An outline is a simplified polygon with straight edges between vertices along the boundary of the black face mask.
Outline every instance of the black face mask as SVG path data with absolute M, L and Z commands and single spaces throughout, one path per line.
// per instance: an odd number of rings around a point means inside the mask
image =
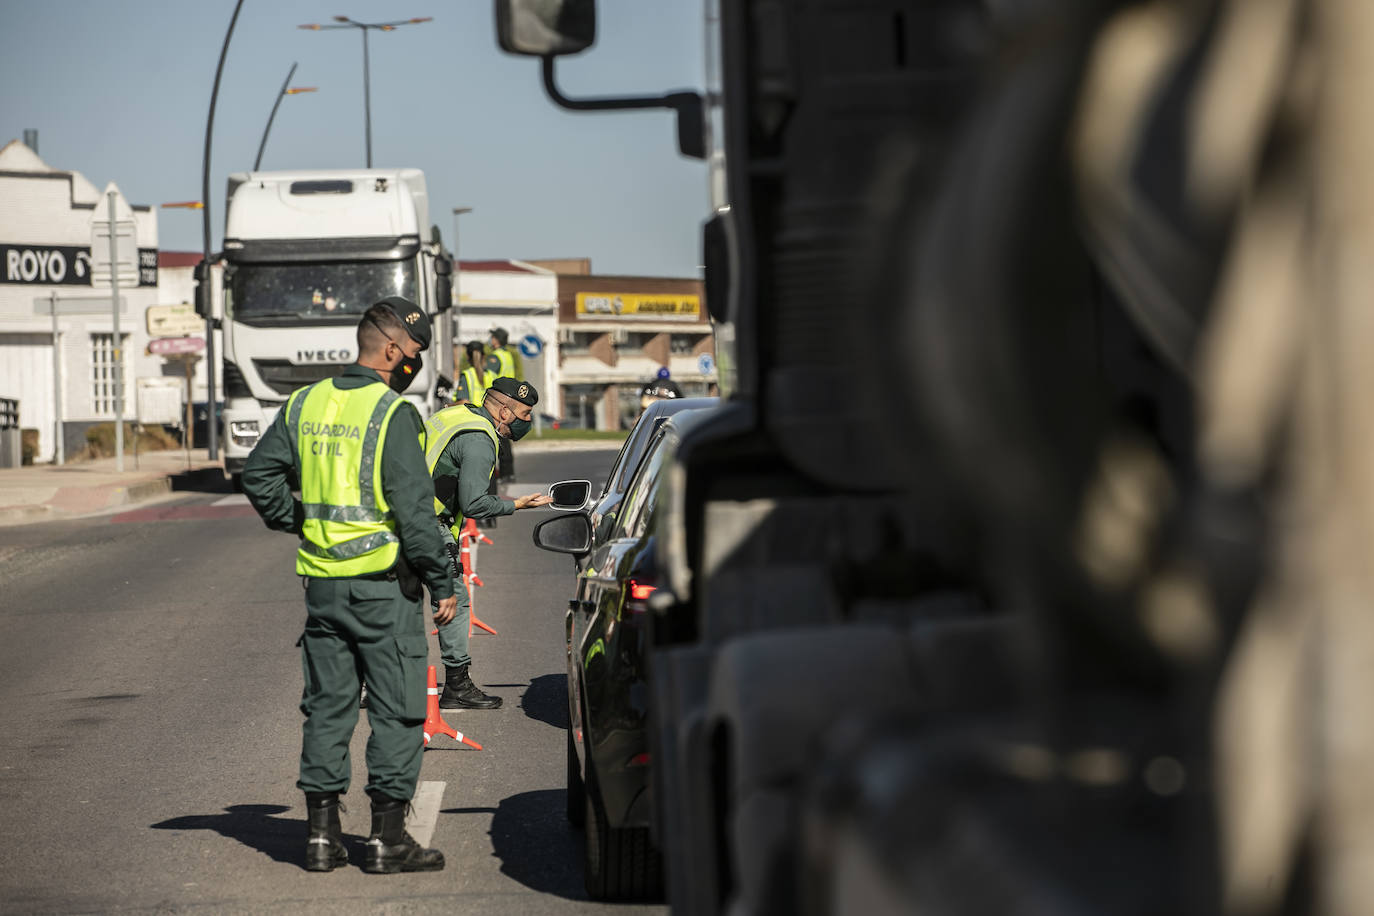
M 407 356 L 402 349 L 402 358 L 395 368 L 390 370 L 389 387 L 399 394 L 404 392 L 410 385 L 423 366 L 422 358 L 418 355 L 414 357 Z M 385 337 L 391 339 L 384 329 L 374 320 L 367 318 Z M 400 350 L 400 344 L 396 345 Z
M 403 393 L 410 385 L 423 366 L 422 358 L 418 355 L 413 357 L 407 356 L 403 352 L 401 362 L 391 371 L 389 383 L 389 387 L 398 393 Z

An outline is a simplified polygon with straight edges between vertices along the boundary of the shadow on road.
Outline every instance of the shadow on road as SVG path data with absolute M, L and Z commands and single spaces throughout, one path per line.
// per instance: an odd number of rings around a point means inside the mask
M 230 481 L 219 467 L 193 469 L 170 476 L 171 489 L 175 492 L 228 493 L 234 492 Z
M 275 861 L 304 867 L 305 838 L 307 830 L 305 818 L 281 818 L 273 816 L 292 810 L 282 805 L 233 805 L 227 807 L 224 814 L 182 816 L 152 824 L 152 829 L 173 830 L 212 830 L 227 838 L 237 841 L 268 856 Z M 357 862 L 363 840 L 353 837 L 345 837 L 346 844 L 350 846 L 350 858 Z
M 563 674 L 548 674 L 533 678 L 521 698 L 521 705 L 524 712 L 528 717 L 561 729 L 568 728 L 567 677 Z
M 501 860 L 501 873 L 536 891 L 574 900 L 587 900 L 582 878 L 582 833 L 570 827 L 565 816 L 565 789 L 549 789 L 521 793 L 503 799 L 493 814 L 490 831 L 494 855 Z M 441 813 L 458 813 L 475 809 L 448 809 Z

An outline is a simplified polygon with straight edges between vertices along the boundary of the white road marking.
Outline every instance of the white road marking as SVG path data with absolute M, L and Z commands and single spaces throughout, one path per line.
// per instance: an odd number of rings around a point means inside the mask
M 221 498 L 211 504 L 215 506 L 250 505 L 248 498 L 243 494 L 235 494 Z
M 406 829 L 421 846 L 428 846 L 435 829 L 446 783 L 442 781 L 421 781 L 412 802 L 411 812 L 406 821 Z

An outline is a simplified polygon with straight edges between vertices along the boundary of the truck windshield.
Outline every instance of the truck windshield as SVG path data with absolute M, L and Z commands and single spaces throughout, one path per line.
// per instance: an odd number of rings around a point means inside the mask
M 312 319 L 347 318 L 354 321 L 374 303 L 387 296 L 400 295 L 416 301 L 414 261 L 405 260 L 346 262 L 266 264 L 242 264 L 234 268 L 228 281 L 226 304 L 228 314 L 241 320 L 299 317 Z

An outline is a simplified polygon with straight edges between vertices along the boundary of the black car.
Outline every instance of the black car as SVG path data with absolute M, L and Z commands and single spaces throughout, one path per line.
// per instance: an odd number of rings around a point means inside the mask
M 651 438 L 666 419 L 684 410 L 702 409 L 717 406 L 719 399 L 712 397 L 693 397 L 665 399 L 652 402 L 639 417 L 617 456 L 604 485 L 589 510 L 596 544 L 604 539 L 615 519 L 618 507 Z
M 667 476 L 682 431 L 711 418 L 711 409 L 687 409 L 667 419 L 644 416 L 639 425 L 653 427 L 613 509 L 602 514 L 599 532 L 590 509 L 542 521 L 534 530 L 534 542 L 542 548 L 574 555 L 580 566 L 575 597 L 569 603 L 565 627 L 570 725 L 567 738 L 568 818 L 585 829 L 585 884 L 591 897 L 605 899 L 656 897 L 663 892 L 662 860 L 649 835 L 651 811 L 648 738 L 646 728 L 648 690 L 644 666 L 649 630 L 648 605 L 659 578 L 655 560 L 655 539 Z

